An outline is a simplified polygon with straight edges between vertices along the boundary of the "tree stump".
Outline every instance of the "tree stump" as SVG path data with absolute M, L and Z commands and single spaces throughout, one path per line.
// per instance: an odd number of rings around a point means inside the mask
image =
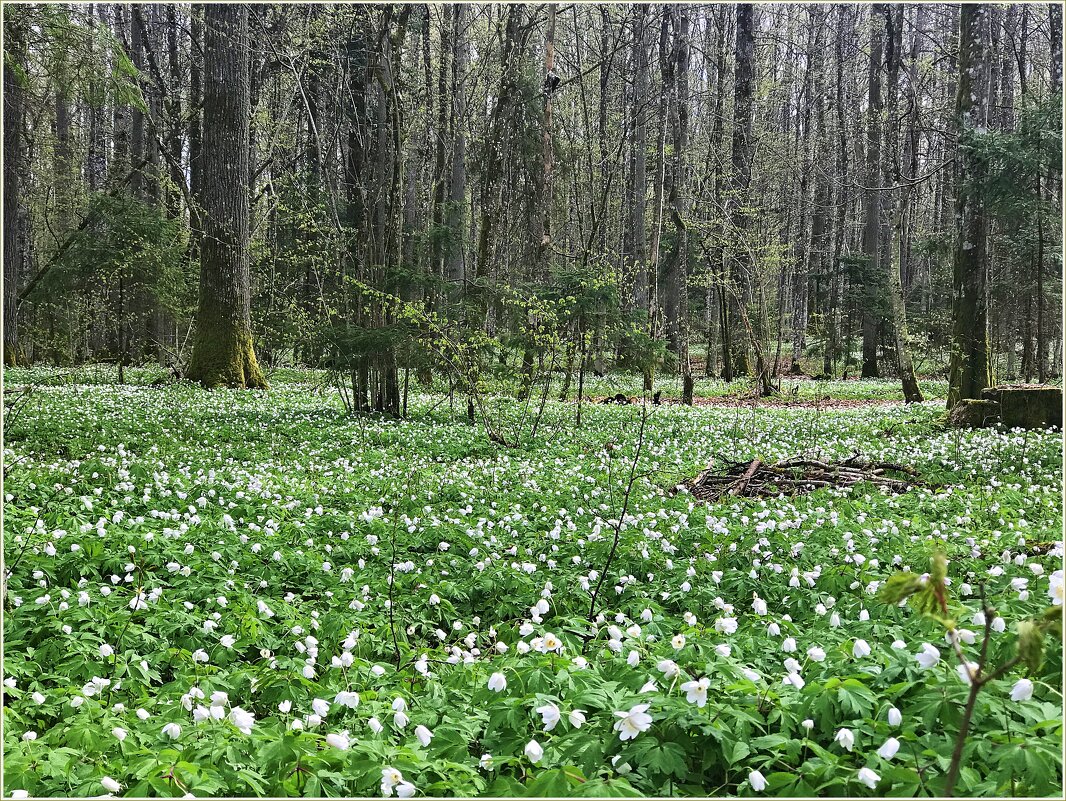
M 955 428 L 983 428 L 993 426 L 999 421 L 1000 413 L 1000 404 L 993 400 L 962 399 L 950 410 L 947 420 L 948 426 Z
M 1005 385 L 985 389 L 981 395 L 988 401 L 998 402 L 1000 409 L 1000 417 L 1002 424 L 1008 428 L 1019 428 L 1028 429 L 1053 427 L 1062 428 L 1062 388 L 1042 385 Z

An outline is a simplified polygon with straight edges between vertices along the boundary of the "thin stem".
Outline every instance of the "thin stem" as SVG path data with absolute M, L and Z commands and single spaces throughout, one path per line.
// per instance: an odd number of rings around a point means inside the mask
M 394 657 L 399 671 L 401 657 L 395 625 L 394 606 L 394 593 L 396 556 L 396 540 L 397 510 L 394 505 L 393 511 L 393 524 L 390 530 L 391 558 L 389 572 L 389 589 L 388 593 L 389 607 L 389 623 L 394 649 Z
M 589 623 L 595 619 L 596 607 L 600 591 L 606 579 L 618 548 L 621 529 L 628 510 L 633 486 L 636 478 L 636 469 L 641 455 L 648 416 L 647 394 L 643 400 L 641 419 L 636 448 L 631 467 L 629 477 L 624 495 L 622 508 L 614 527 L 612 546 L 606 560 L 598 582 L 592 595 L 588 617 Z

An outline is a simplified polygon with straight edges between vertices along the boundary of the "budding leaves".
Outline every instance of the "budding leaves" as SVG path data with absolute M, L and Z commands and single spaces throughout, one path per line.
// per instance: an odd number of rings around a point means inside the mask
M 879 597 L 884 603 L 897 605 L 906 601 L 915 611 L 924 616 L 933 618 L 950 630 L 955 627 L 955 623 L 946 614 L 946 558 L 941 554 L 936 554 L 933 558 L 930 572 L 926 577 L 909 572 L 898 573 L 890 577 L 879 592 Z
M 1043 661 L 1043 644 L 1044 632 L 1040 625 L 1032 621 L 1022 621 L 1017 624 L 1018 636 L 1017 646 L 1019 659 L 1025 664 L 1030 674 L 1037 673 Z

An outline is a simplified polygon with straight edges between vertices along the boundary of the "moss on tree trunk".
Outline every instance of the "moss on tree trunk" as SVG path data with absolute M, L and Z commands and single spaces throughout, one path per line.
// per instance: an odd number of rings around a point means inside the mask
M 249 226 L 249 139 L 250 109 L 247 6 L 232 4 L 217 4 L 204 7 L 204 120 L 209 121 L 204 128 L 199 201 L 202 211 L 201 269 L 197 331 L 186 376 L 208 387 L 267 388 L 267 383 L 254 354 L 250 325 Z
M 244 325 L 218 322 L 214 325 L 199 325 L 194 345 L 193 355 L 187 370 L 187 377 L 202 384 L 205 388 L 228 387 L 266 389 L 268 384 L 255 356 L 250 330 Z
M 988 226 L 983 198 L 978 188 L 987 169 L 986 158 L 970 139 L 975 133 L 985 130 L 988 120 L 989 90 L 986 71 L 989 55 L 988 42 L 986 37 L 988 8 L 978 4 L 962 6 L 960 26 L 959 84 L 956 108 L 960 129 L 959 184 L 956 200 L 958 231 L 953 264 L 953 327 L 949 371 L 948 410 L 964 399 L 979 399 L 984 389 L 992 384 L 991 348 L 987 312 L 987 242 Z

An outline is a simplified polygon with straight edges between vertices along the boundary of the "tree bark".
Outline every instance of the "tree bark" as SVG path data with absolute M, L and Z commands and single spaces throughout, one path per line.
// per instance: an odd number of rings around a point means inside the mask
M 658 51 L 659 55 L 661 78 L 659 86 L 657 116 L 660 123 L 658 129 L 652 206 L 653 216 L 649 249 L 649 335 L 656 338 L 661 334 L 659 317 L 662 300 L 659 271 L 661 243 L 664 214 L 667 171 L 667 160 L 666 147 L 669 129 L 670 90 L 665 72 L 672 72 L 672 67 L 668 64 L 670 43 L 670 16 L 664 4 L 661 14 Z
M 648 90 L 647 35 L 649 7 L 645 4 L 634 4 L 631 8 L 633 35 L 631 56 L 633 83 L 632 95 L 630 99 L 632 132 L 629 165 L 629 201 L 626 218 L 624 251 L 627 278 L 631 286 L 631 296 L 634 309 L 641 312 L 648 312 L 650 295 L 649 289 L 648 252 L 646 224 L 647 202 L 647 117 L 645 106 Z
M 886 215 L 890 221 L 885 264 L 888 274 L 889 296 L 899 369 L 904 398 L 907 403 L 922 402 L 924 399 L 916 378 L 910 353 L 909 334 L 901 270 L 904 244 L 903 221 L 910 194 L 908 189 L 885 191 Z M 874 11 L 884 15 L 886 26 L 886 51 L 887 73 L 886 89 L 888 110 L 883 179 L 887 186 L 896 186 L 901 180 L 899 136 L 902 121 L 899 112 L 899 78 L 903 40 L 903 5 L 878 4 Z
M 543 89 L 543 110 L 541 152 L 542 158 L 540 182 L 540 204 L 541 230 L 539 240 L 536 244 L 536 259 L 533 277 L 535 282 L 546 283 L 550 275 L 552 240 L 552 211 L 554 196 L 554 153 L 552 123 L 552 98 L 558 79 L 554 71 L 555 53 L 555 36 L 557 3 L 549 3 L 547 7 L 547 24 L 545 36 L 545 60 L 544 67 L 545 77 Z
M 221 386 L 266 389 L 267 383 L 254 354 L 250 324 L 249 227 L 249 134 L 250 114 L 248 6 L 222 3 L 204 6 L 204 65 L 203 69 L 204 117 L 212 123 L 203 127 L 202 189 L 198 200 L 203 212 L 199 303 L 196 323 L 197 329 L 187 376 L 209 388 Z
M 756 294 L 756 266 L 753 260 L 751 234 L 750 190 L 754 149 L 753 126 L 754 72 L 755 63 L 754 6 L 738 4 L 736 10 L 734 109 L 729 210 L 731 233 L 736 242 L 732 272 L 734 279 L 731 286 L 736 306 L 735 312 L 748 336 L 748 342 L 755 355 L 755 371 L 760 393 L 765 396 L 773 393 L 770 371 L 764 352 L 764 341 L 751 323 L 748 309 L 757 296 L 760 334 L 766 336 L 766 303 L 761 283 Z M 735 362 L 739 373 L 747 373 L 747 346 L 738 348 Z
M 491 333 L 494 326 L 493 314 L 487 295 L 489 285 L 495 281 L 497 271 L 492 259 L 492 252 L 495 216 L 500 204 L 504 172 L 510 150 L 509 143 L 509 129 L 514 108 L 517 103 L 519 63 L 521 59 L 520 29 L 525 16 L 525 3 L 518 3 L 506 7 L 501 58 L 501 74 L 497 99 L 491 114 L 482 158 L 479 203 L 480 222 L 478 227 L 475 274 L 478 285 L 472 293 L 478 302 L 479 311 L 484 317 L 485 328 Z
M 4 265 L 3 320 L 4 326 L 3 349 L 3 364 L 9 367 L 15 366 L 22 361 L 19 349 L 18 326 L 18 288 L 24 262 L 21 244 L 24 238 L 19 235 L 23 201 L 21 174 L 24 164 L 25 91 L 16 68 L 25 76 L 27 54 L 26 45 L 25 6 L 7 6 L 2 9 L 5 33 L 5 56 L 3 66 L 3 87 L 4 93 L 3 116 L 3 224 L 5 232 L 3 250 Z
M 951 408 L 963 399 L 979 399 L 982 390 L 992 383 L 987 307 L 987 216 L 979 185 L 986 169 L 985 159 L 972 145 L 972 137 L 979 130 L 986 130 L 988 121 L 989 59 L 988 7 L 982 4 L 963 4 L 961 8 L 958 83 L 956 108 L 959 137 L 958 170 L 956 184 L 956 218 L 959 225 L 953 263 L 953 323 L 947 407 Z
M 754 36 L 754 7 L 746 4 L 737 4 L 736 9 L 734 87 L 734 112 L 731 157 L 730 195 L 728 203 L 731 233 L 739 242 L 730 268 L 731 278 L 730 288 L 734 306 L 731 315 L 747 319 L 746 309 L 754 294 L 754 269 L 746 241 L 750 225 L 750 216 L 747 210 L 753 152 Z M 748 373 L 747 347 L 738 343 L 734 361 L 737 374 Z M 764 374 L 766 365 L 757 365 L 760 380 L 768 386 L 769 376 Z
M 671 50 L 662 64 L 670 98 L 668 116 L 671 138 L 672 152 L 669 166 L 666 192 L 671 223 L 674 230 L 674 242 L 666 262 L 664 273 L 664 312 L 668 348 L 677 355 L 683 379 L 682 402 L 692 405 L 693 381 L 689 351 L 688 292 L 688 230 L 685 220 L 687 209 L 684 199 L 686 174 L 685 157 L 688 147 L 688 102 L 689 20 L 687 6 L 673 3 L 665 12 L 670 16 L 673 38 Z
M 466 279 L 464 237 L 467 183 L 466 172 L 466 133 L 462 123 L 467 112 L 464 87 L 469 58 L 469 47 L 466 29 L 466 6 L 458 3 L 446 10 L 453 15 L 452 39 L 454 50 L 452 61 L 451 83 L 450 124 L 452 143 L 448 205 L 445 217 L 448 233 L 448 242 L 446 252 L 446 275 L 450 282 L 459 283 Z
M 875 378 L 879 376 L 877 353 L 881 319 L 879 283 L 882 271 L 880 246 L 882 193 L 877 191 L 881 175 L 881 138 L 883 109 L 880 74 L 883 62 L 883 38 L 880 13 L 874 11 L 870 17 L 871 33 L 868 86 L 867 157 L 868 170 L 866 178 L 868 187 L 865 198 L 865 221 L 863 239 L 863 251 L 868 261 L 865 275 L 862 308 L 862 378 Z
M 725 196 L 725 181 L 723 167 L 724 156 L 722 151 L 724 120 L 727 16 L 726 6 L 720 5 L 715 7 L 715 19 L 717 31 L 715 78 L 715 97 L 712 128 L 710 138 L 710 155 L 713 165 L 712 177 L 715 209 L 722 209 Z M 721 378 L 729 383 L 734 380 L 733 349 L 734 345 L 730 318 L 731 294 L 729 290 L 732 281 L 730 260 L 725 258 L 726 248 L 721 243 L 715 250 L 717 257 L 717 289 L 718 319 L 722 367 Z M 719 222 L 717 232 L 721 237 L 723 226 Z M 708 367 L 712 360 L 708 355 Z
M 825 317 L 826 341 L 823 363 L 823 374 L 830 377 L 834 374 L 839 356 L 841 319 L 840 304 L 844 276 L 841 259 L 846 237 L 847 206 L 850 200 L 847 190 L 849 171 L 847 130 L 845 110 L 844 59 L 844 29 L 848 16 L 848 8 L 842 4 L 835 7 L 836 20 L 834 60 L 835 71 L 836 141 L 836 159 L 837 179 L 834 183 L 833 195 L 835 204 L 833 219 L 832 250 L 830 260 L 829 280 L 830 284 L 828 306 Z

